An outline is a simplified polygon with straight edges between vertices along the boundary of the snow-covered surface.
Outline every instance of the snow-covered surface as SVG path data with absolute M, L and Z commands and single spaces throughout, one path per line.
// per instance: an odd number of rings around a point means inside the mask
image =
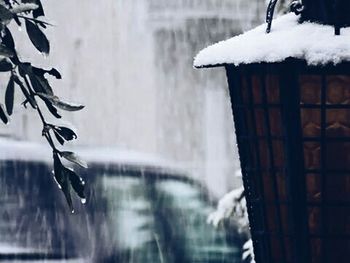
M 243 252 L 244 250 L 242 257 L 243 260 L 247 260 L 248 258 L 252 259 L 250 261 L 250 263 L 256 263 L 254 254 L 254 250 L 253 243 L 252 239 L 249 239 L 243 246 Z
M 0 243 L 0 254 L 5 254 L 3 253 L 9 254 L 13 254 L 30 253 L 42 253 L 46 251 L 42 251 L 35 249 L 31 248 L 19 247 L 15 245 L 11 245 L 3 243 Z
M 232 218 L 237 222 L 240 232 L 244 232 L 249 231 L 249 223 L 246 202 L 245 198 L 241 198 L 244 193 L 244 189 L 245 188 L 241 187 L 230 192 L 223 196 L 219 201 L 218 205 L 217 210 L 209 215 L 207 219 L 207 222 L 217 227 L 225 220 Z M 253 244 L 250 238 L 243 246 L 243 250 L 242 259 L 245 261 L 250 258 L 250 263 L 255 263 L 254 257 Z
M 232 64 L 236 65 L 266 62 L 280 62 L 290 57 L 306 60 L 309 65 L 322 65 L 330 63 L 336 64 L 343 61 L 350 61 L 350 28 L 342 28 L 340 36 L 335 36 L 333 27 L 308 22 L 302 23 L 298 23 L 298 16 L 291 13 L 273 20 L 272 29 L 270 34 L 265 34 L 266 24 L 261 25 L 252 30 L 240 35 L 205 48 L 195 57 L 194 64 L 195 67 L 203 67 L 227 64 Z
M 185 173 L 177 165 L 169 161 L 150 154 L 118 149 L 117 148 L 97 147 L 83 147 L 69 148 L 65 146 L 65 150 L 70 150 L 76 152 L 78 156 L 88 163 L 114 164 L 129 165 L 158 168 L 159 169 L 176 171 L 180 173 Z M 0 138 L 0 160 L 12 160 L 35 161 L 52 163 L 52 158 L 51 149 L 48 145 L 24 141 L 20 141 L 4 138 Z
M 242 194 L 245 188 L 241 187 L 228 193 L 222 197 L 219 201 L 218 206 L 216 211 L 209 215 L 207 221 L 212 224 L 216 227 L 225 219 L 229 218 L 233 216 L 238 219 L 240 224 L 244 226 L 249 224 L 247 215 L 246 210 L 246 205 L 245 198 L 241 199 Z

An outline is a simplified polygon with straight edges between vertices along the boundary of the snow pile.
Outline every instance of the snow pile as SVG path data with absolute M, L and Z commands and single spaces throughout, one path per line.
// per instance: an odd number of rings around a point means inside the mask
M 324 65 L 330 63 L 336 64 L 343 61 L 350 61 L 350 28 L 342 28 L 340 36 L 334 36 L 334 27 L 307 22 L 299 24 L 298 21 L 299 17 L 294 14 L 290 13 L 274 20 L 270 34 L 265 33 L 266 27 L 266 23 L 252 30 L 240 35 L 213 45 L 199 52 L 194 61 L 194 67 L 203 67 L 227 64 L 232 64 L 236 65 L 265 62 L 280 62 L 290 57 L 294 58 L 303 59 L 310 65 Z
M 240 225 L 244 226 L 249 224 L 248 219 L 246 208 L 246 202 L 244 196 L 244 189 L 245 188 L 241 187 L 230 192 L 223 196 L 219 201 L 218 206 L 216 211 L 209 215 L 208 219 L 208 223 L 212 224 L 216 227 L 218 227 L 220 223 L 225 219 L 229 218 L 234 215 L 237 220 L 240 221 Z
M 245 260 L 249 258 L 250 258 L 250 263 L 256 263 L 254 255 L 254 250 L 253 243 L 252 239 L 250 239 L 244 244 L 243 249 L 244 253 L 243 251 L 242 259 Z
M 217 227 L 227 219 L 232 219 L 236 221 L 239 228 L 239 232 L 249 232 L 249 225 L 248 214 L 246 204 L 246 200 L 244 196 L 244 188 L 242 187 L 232 191 L 228 193 L 219 201 L 218 205 L 217 210 L 208 216 L 207 222 Z M 242 259 L 246 261 L 246 260 L 250 259 L 250 263 L 255 263 L 254 257 L 253 244 L 252 240 L 249 238 L 245 243 L 243 247 L 243 252 Z M 248 233 L 248 234 L 250 238 L 250 234 Z

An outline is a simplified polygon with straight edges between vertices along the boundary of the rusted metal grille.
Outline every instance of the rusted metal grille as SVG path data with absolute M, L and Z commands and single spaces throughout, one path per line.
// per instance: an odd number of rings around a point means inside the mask
M 347 63 L 336 66 L 312 67 L 298 60 L 289 59 L 282 63 L 271 64 L 267 63 L 239 66 L 227 65 L 226 69 L 229 83 L 244 182 L 245 187 L 252 234 L 257 262 L 291 262 L 295 263 L 312 262 L 349 262 L 350 254 L 350 67 Z

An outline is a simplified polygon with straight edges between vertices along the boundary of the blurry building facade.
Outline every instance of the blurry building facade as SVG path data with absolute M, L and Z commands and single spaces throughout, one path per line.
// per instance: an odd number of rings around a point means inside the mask
M 235 148 L 232 119 L 225 77 L 222 72 L 213 70 L 209 72 L 197 71 L 192 68 L 193 56 L 202 48 L 217 41 L 234 36 L 262 22 L 265 9 L 265 1 L 223 0 L 117 0 L 95 1 L 47 0 L 45 4 L 47 17 L 55 26 L 47 30 L 52 52 L 48 58 L 44 58 L 33 49 L 24 30 L 16 32 L 17 45 L 20 50 L 22 60 L 34 61 L 38 65 L 47 67 L 56 66 L 64 76 L 62 81 L 52 81 L 56 94 L 69 101 L 81 102 L 87 106 L 82 112 L 63 114 L 63 119 L 76 127 L 79 137 L 75 144 L 83 146 L 97 146 L 114 147 L 157 155 L 178 165 L 188 171 L 190 175 L 205 182 L 217 197 L 240 183 L 233 175 L 239 169 L 238 158 Z M 42 142 L 40 119 L 30 110 L 24 111 L 18 106 L 9 126 L 0 128 L 1 135 L 14 137 L 19 139 Z M 17 97 L 19 106 L 22 99 Z M 6 85 L 5 79 L 2 85 Z

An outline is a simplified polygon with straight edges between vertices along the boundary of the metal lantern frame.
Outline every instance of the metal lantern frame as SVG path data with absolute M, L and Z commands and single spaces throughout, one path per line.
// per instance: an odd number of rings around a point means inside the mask
M 337 113 L 348 112 L 350 122 L 350 101 L 330 102 L 327 98 L 334 93 L 328 82 L 329 78 L 342 78 L 346 81 L 338 84 L 350 94 L 350 63 L 342 63 L 337 65 L 309 66 L 305 61 L 291 58 L 279 63 L 261 63 L 237 66 L 230 64 L 220 65 L 225 67 L 229 86 L 246 197 L 256 262 L 276 263 L 345 262 L 350 259 L 350 229 L 347 225 L 346 218 L 350 220 L 350 195 L 346 192 L 339 199 L 334 200 L 335 188 L 328 186 L 337 175 L 342 183 L 350 181 L 350 164 L 345 163 L 343 167 L 332 167 L 330 161 L 337 152 L 343 155 L 350 154 L 350 149 L 341 146 L 350 143 L 350 134 L 335 133 L 335 137 L 329 133 L 327 120 L 331 113 L 337 118 Z M 303 119 L 310 112 L 319 119 L 318 130 L 311 135 L 304 132 Z M 318 145 L 316 167 L 310 164 L 305 152 L 306 145 Z M 318 83 L 312 87 L 319 98 L 311 103 L 307 101 L 309 87 L 304 82 L 316 78 Z M 318 182 L 318 188 L 315 195 L 315 184 L 309 182 L 309 178 Z M 336 164 L 342 166 L 345 159 L 340 157 Z M 333 142 L 336 146 L 329 147 Z M 331 218 L 332 212 L 336 218 Z M 335 222 L 341 222 L 335 226 Z
M 296 15 L 300 15 L 300 22 L 304 22 L 307 21 L 334 26 L 335 35 L 341 35 L 341 28 L 350 26 L 350 4 L 348 0 L 293 0 L 290 5 L 290 11 L 295 13 Z M 270 34 L 274 12 L 278 0 L 270 0 L 267 8 L 267 12 L 266 17 L 267 27 L 266 32 Z

